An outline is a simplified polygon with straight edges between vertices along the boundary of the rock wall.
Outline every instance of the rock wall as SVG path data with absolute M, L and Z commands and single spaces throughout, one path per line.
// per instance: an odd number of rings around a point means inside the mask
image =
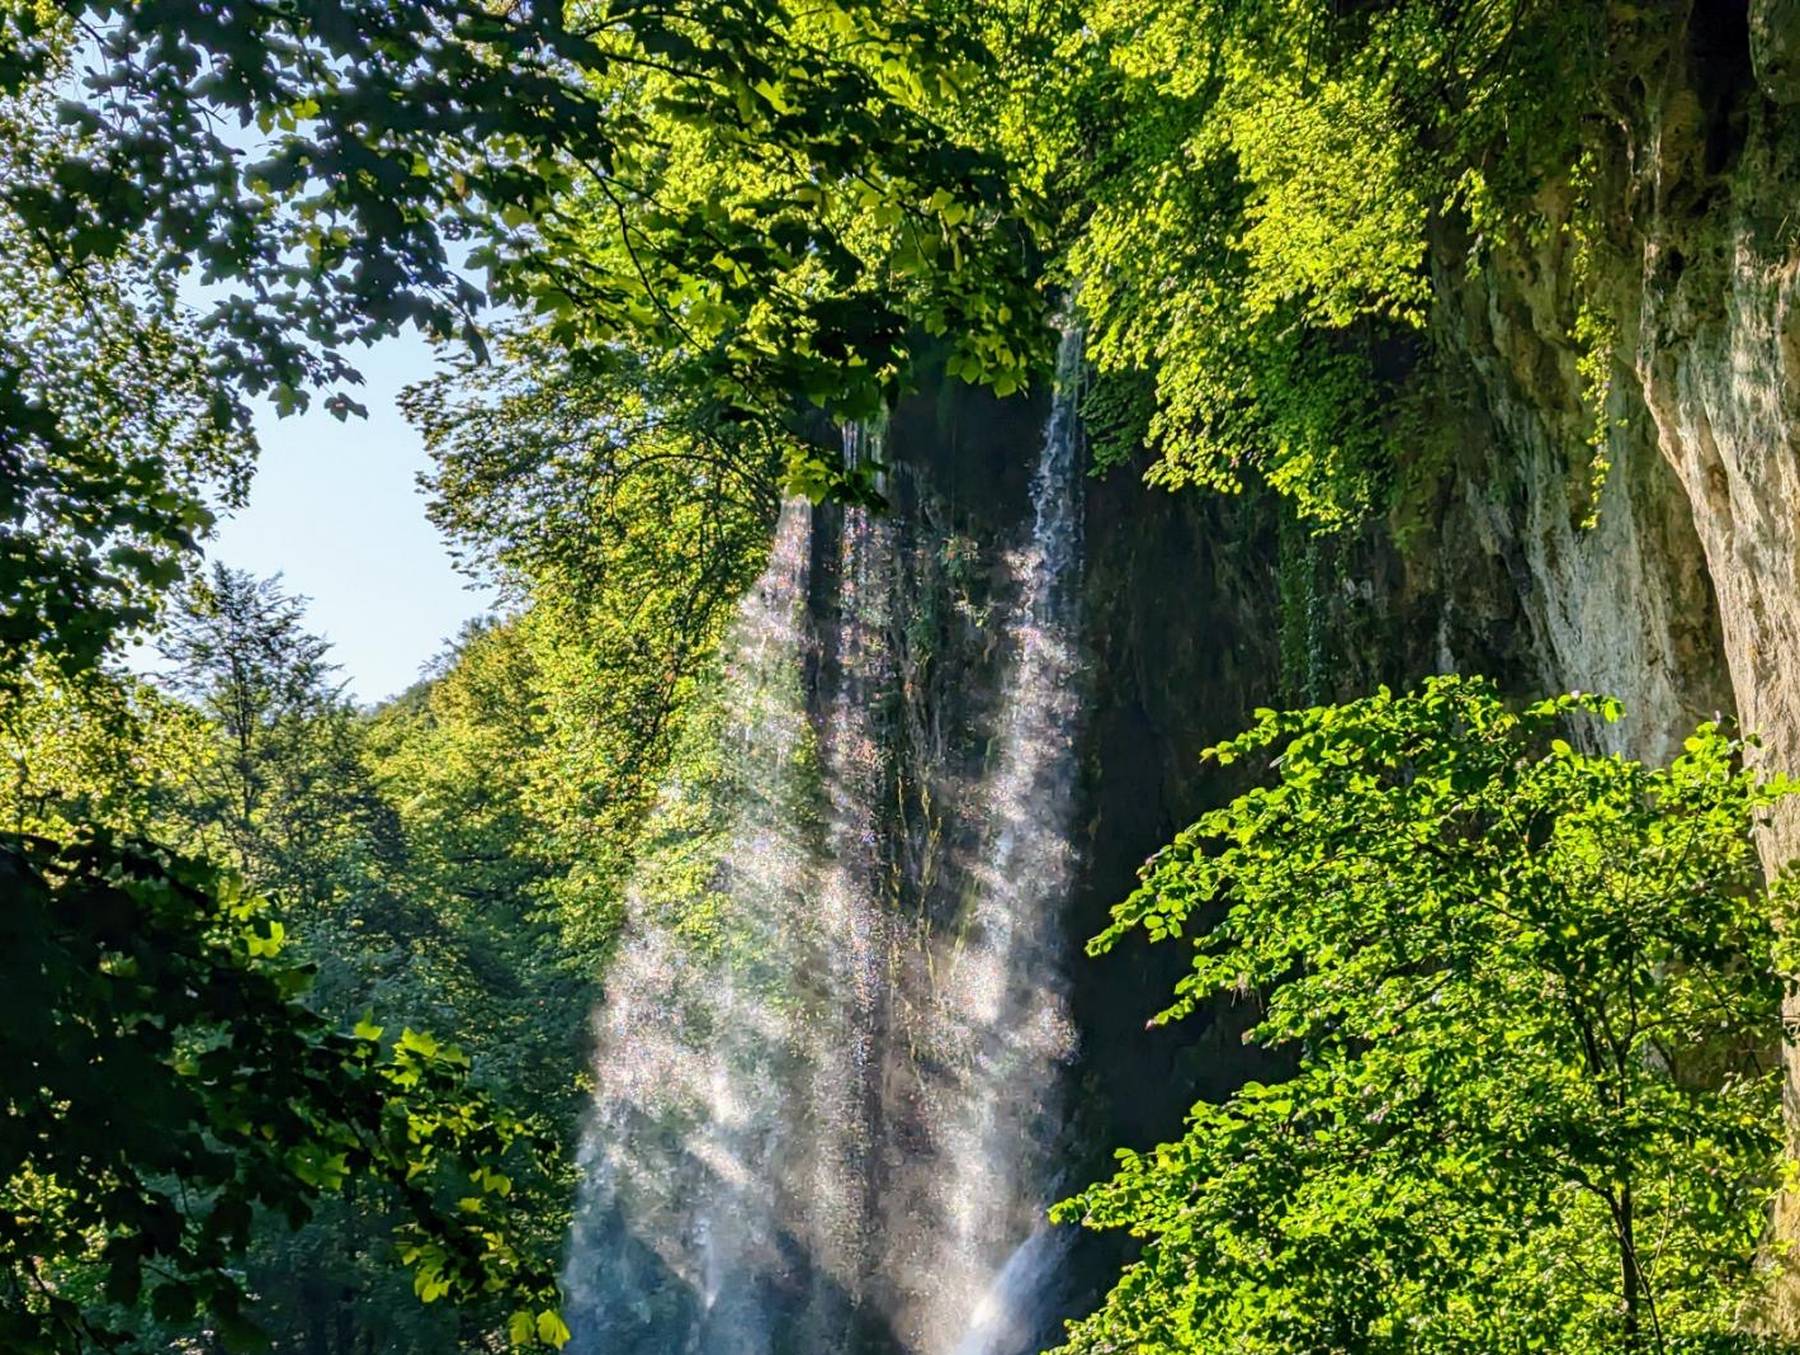
M 1614 119 L 1599 135 L 1598 175 L 1584 202 L 1565 184 L 1545 190 L 1529 242 L 1474 242 L 1441 223 L 1432 242 L 1432 342 L 1413 382 L 1423 475 L 1400 509 L 1353 540 L 1308 545 L 1271 497 L 1148 492 L 1125 470 L 1091 486 L 1085 599 L 1094 695 L 1085 743 L 1084 880 L 1069 919 L 1076 940 L 1096 932 L 1145 857 L 1206 808 L 1242 787 L 1198 759 L 1201 748 L 1245 726 L 1255 707 L 1297 699 L 1341 699 L 1442 671 L 1484 672 L 1519 694 L 1594 688 L 1620 697 L 1629 718 L 1597 736 L 1628 755 L 1664 761 L 1699 721 L 1732 716 L 1761 735 L 1766 764 L 1800 772 L 1800 0 L 1699 0 L 1614 7 Z M 1071 1180 L 1105 1169 L 1103 1148 L 1173 1135 L 1187 1104 L 1262 1072 L 1237 1038 L 1242 1015 L 1218 1005 L 1174 1030 L 1143 1030 L 1186 961 L 1179 948 L 1131 943 L 1101 962 L 1076 962 L 1072 998 L 1083 1045 L 1076 1139 L 1096 1153 L 1071 1165 Z M 1020 466 L 997 462 L 992 450 L 1021 440 L 945 433 L 973 422 L 950 390 L 940 393 L 935 417 L 946 506 L 1017 495 Z M 1596 504 L 1588 490 L 1596 420 L 1575 334 L 1580 306 L 1596 306 L 1614 340 L 1599 439 L 1610 468 Z M 1773 825 L 1762 846 L 1771 869 L 1800 854 L 1800 808 Z M 1075 1271 L 1103 1279 L 1116 1257 L 1085 1253 Z M 1297 673 L 1289 630 L 1302 627 L 1308 673 Z M 1800 1072 L 1789 1108 L 1800 1125 Z M 1314 592 L 1296 602 L 1293 577 Z
M 1599 688 L 1621 697 L 1633 718 L 1614 735 L 1623 751 L 1660 759 L 1697 720 L 1733 713 L 1761 736 L 1768 765 L 1800 769 L 1800 380 L 1800 108 L 1800 5 L 1790 0 L 1710 0 L 1690 5 L 1614 6 L 1618 82 L 1598 180 L 1581 212 L 1597 243 L 1584 279 L 1576 257 L 1575 206 L 1565 185 L 1544 192 L 1535 244 L 1480 247 L 1442 226 L 1431 250 L 1437 299 L 1421 423 L 1446 444 L 1432 492 L 1357 548 L 1347 588 L 1396 619 L 1389 638 L 1404 679 L 1428 670 L 1482 669 L 1518 688 Z M 1603 419 L 1607 474 L 1595 527 L 1584 526 L 1593 419 L 1574 332 L 1583 297 L 1609 320 L 1616 340 Z M 1770 833 L 1765 857 L 1772 867 L 1800 853 L 1800 810 Z
M 1546 195 L 1547 244 L 1489 253 L 1479 268 L 1465 268 L 1466 241 L 1439 241 L 1437 322 L 1446 384 L 1461 379 L 1475 398 L 1459 406 L 1446 387 L 1444 423 L 1461 430 L 1454 472 L 1440 488 L 1441 525 L 1421 592 L 1438 612 L 1439 666 L 1477 665 L 1523 635 L 1541 687 L 1596 687 L 1621 696 L 1635 717 L 1618 736 L 1627 752 L 1660 759 L 1695 720 L 1727 712 L 1760 737 L 1765 766 L 1800 770 L 1800 5 L 1790 0 L 1700 0 L 1690 5 L 1614 6 L 1615 117 L 1602 142 L 1599 178 L 1582 210 L 1597 241 L 1584 289 L 1617 334 L 1605 443 L 1612 465 L 1595 530 L 1578 527 L 1590 428 L 1571 330 L 1581 294 L 1568 196 Z M 1800 806 L 1786 805 L 1759 844 L 1770 871 L 1800 857 Z M 1788 1118 L 1800 1137 L 1800 1063 L 1789 1050 Z M 1800 1218 L 1783 1218 L 1779 1230 L 1800 1237 Z
M 1604 688 L 1621 697 L 1638 718 L 1620 737 L 1633 753 L 1660 757 L 1685 725 L 1723 711 L 1760 734 L 1769 765 L 1800 766 L 1800 477 L 1800 118 L 1769 94 L 1800 97 L 1786 54 L 1800 39 L 1800 7 L 1780 0 L 1711 0 L 1703 5 L 1641 7 L 1618 19 L 1619 86 L 1600 179 L 1584 211 L 1602 239 L 1586 292 L 1617 334 L 1605 443 L 1613 467 L 1601 494 L 1597 528 L 1581 527 L 1590 419 L 1573 334 L 1580 295 L 1567 192 L 1545 193 L 1546 242 L 1527 249 L 1494 249 L 1466 268 L 1467 241 L 1442 239 L 1436 249 L 1440 421 L 1459 442 L 1452 472 L 1440 483 L 1436 540 L 1417 554 L 1434 562 L 1413 591 L 1438 609 L 1441 665 L 1480 660 L 1522 639 L 1542 685 Z M 1771 867 L 1800 852 L 1800 816 L 1771 833 L 1765 853 Z
M 1690 63 L 1671 61 L 1663 91 L 1645 108 L 1644 163 L 1631 187 L 1642 278 L 1628 358 L 1654 423 L 1657 446 L 1680 480 L 1717 598 L 1724 653 L 1742 721 L 1762 736 L 1766 761 L 1782 768 L 1800 768 L 1800 481 L 1800 314 L 1795 281 L 1800 267 L 1800 121 L 1747 81 L 1740 90 L 1742 133 L 1733 137 L 1728 165 L 1707 164 L 1705 76 Z M 1772 868 L 1800 853 L 1800 817 L 1790 806 L 1768 838 L 1764 856 Z
M 1387 522 L 1344 544 L 1316 579 L 1326 700 L 1439 671 L 1484 671 L 1520 693 L 1598 688 L 1624 700 L 1629 719 L 1601 736 L 1631 756 L 1665 760 L 1698 721 L 1732 715 L 1761 738 L 1765 765 L 1800 773 L 1800 0 L 1695 0 L 1610 7 L 1612 71 L 1608 125 L 1595 131 L 1596 175 L 1583 201 L 1565 184 L 1546 189 L 1530 242 L 1473 242 L 1441 224 L 1431 250 L 1436 295 L 1430 356 L 1414 379 L 1428 484 Z M 1270 504 L 1151 505 L 1137 496 L 1127 515 L 1095 495 L 1091 593 L 1101 686 L 1094 737 L 1093 910 L 1123 893 L 1137 858 L 1231 786 L 1207 780 L 1191 757 L 1201 745 L 1293 691 L 1280 659 L 1282 541 Z M 1129 959 L 1117 993 L 1098 986 L 1082 1024 L 1111 1049 L 1138 1046 L 1127 1026 L 1162 986 L 1153 960 Z M 1614 339 L 1599 438 L 1610 467 L 1596 506 L 1587 492 L 1595 416 L 1575 336 L 1579 307 L 1593 306 Z M 1164 1061 L 1122 1065 L 1194 1091 L 1212 1070 L 1241 1067 L 1225 1050 L 1233 1023 L 1221 1012 Z M 1116 1114 L 1119 1142 L 1170 1130 L 1172 1109 L 1153 1095 Z M 1760 844 L 1771 871 L 1800 856 L 1800 805 L 1788 805 Z M 1790 1058 L 1789 1120 L 1800 1128 L 1800 1060 Z
M 1616 749 L 1661 761 L 1698 722 L 1735 708 L 1726 680 L 1717 606 L 1683 488 L 1656 444 L 1654 421 L 1631 382 L 1616 380 L 1607 400 L 1605 454 L 1611 464 L 1598 500 L 1598 521 L 1588 526 L 1591 416 L 1571 332 L 1573 304 L 1569 236 L 1553 232 L 1550 244 L 1535 254 L 1498 252 L 1480 273 L 1453 274 L 1440 267 L 1438 419 L 1459 445 L 1454 471 L 1440 487 L 1436 540 L 1417 554 L 1432 561 L 1423 591 L 1437 611 L 1433 668 L 1495 672 L 1519 690 L 1604 690 L 1624 701 L 1629 718 L 1605 733 Z

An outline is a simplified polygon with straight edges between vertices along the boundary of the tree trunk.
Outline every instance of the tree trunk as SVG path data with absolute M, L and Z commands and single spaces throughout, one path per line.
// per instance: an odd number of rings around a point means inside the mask
M 1634 1355 L 1644 1349 L 1641 1314 L 1644 1292 L 1643 1280 L 1635 1248 L 1633 1195 L 1630 1185 L 1626 1184 L 1620 1189 L 1615 1208 L 1615 1218 L 1620 1259 L 1623 1308 L 1623 1350 L 1629 1355 Z

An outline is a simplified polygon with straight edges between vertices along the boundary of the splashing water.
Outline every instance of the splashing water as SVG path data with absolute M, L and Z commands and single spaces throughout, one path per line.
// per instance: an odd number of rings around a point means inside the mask
M 927 920 L 889 839 L 899 771 L 889 721 L 900 690 L 893 640 L 908 618 L 900 515 L 784 506 L 766 571 L 739 608 L 714 693 L 694 712 L 653 815 L 628 900 L 629 930 L 609 969 L 596 1027 L 596 1095 L 581 1154 L 583 1184 L 567 1268 L 568 1308 L 580 1355 L 1023 1355 L 1042 1332 L 1065 1245 L 1043 1222 L 1060 1119 L 1058 1083 L 1075 1043 L 1064 994 L 1061 906 L 1070 889 L 1078 695 L 1079 451 L 1073 387 L 1081 352 L 1071 336 L 1060 353 L 1056 396 L 1032 480 L 1029 543 L 1005 558 L 1011 597 L 989 758 L 965 805 L 975 860 L 954 863 L 964 899 L 954 918 Z M 879 437 L 848 432 L 846 458 L 881 457 Z
M 789 986 L 805 967 L 795 948 L 809 937 L 806 825 L 810 816 L 807 770 L 815 755 L 802 678 L 809 548 L 806 510 L 790 503 L 782 511 L 768 568 L 739 608 L 716 708 L 699 712 L 696 741 L 716 746 L 714 759 L 678 758 L 693 775 L 665 786 L 648 832 L 655 843 L 629 897 L 633 928 L 607 971 L 607 999 L 596 1017 L 596 1099 L 581 1158 L 584 1182 L 567 1280 L 569 1301 L 584 1347 L 598 1351 L 759 1355 L 775 1350 L 770 1291 L 790 1269 L 779 1190 L 783 1166 L 798 1149 L 785 1091 L 803 1042 L 809 993 Z
M 1021 594 L 1008 628 L 1013 661 L 1002 688 L 994 773 L 986 790 L 990 828 L 986 851 L 973 872 L 975 890 L 934 995 L 928 1040 L 936 1061 L 955 1071 L 939 1091 L 941 1227 L 932 1270 L 934 1289 L 924 1322 L 923 1350 L 1008 1355 L 1024 1347 L 991 1340 L 973 1346 L 958 1339 L 970 1313 L 1001 1300 L 1012 1308 L 989 1319 L 998 1332 L 1023 1326 L 1037 1296 L 1015 1283 L 994 1287 L 1014 1250 L 1042 1219 L 1058 1120 L 1059 1067 L 1074 1053 L 1075 1035 L 1066 1007 L 1060 903 L 1067 897 L 1074 867 L 1069 833 L 1077 768 L 1073 741 L 1079 718 L 1076 580 L 1081 544 L 1075 386 L 1081 358 L 1078 334 L 1069 333 L 1058 357 L 1058 389 L 1031 486 L 1034 526 L 1027 548 L 1009 562 Z M 1034 1271 L 1039 1289 L 1050 1276 Z
M 1008 1355 L 1030 1349 L 1041 1317 L 1037 1310 L 1042 1294 L 1049 1287 L 1070 1246 L 1070 1235 L 1053 1230 L 1042 1222 L 1011 1255 L 974 1308 L 967 1331 L 955 1348 L 955 1355 Z

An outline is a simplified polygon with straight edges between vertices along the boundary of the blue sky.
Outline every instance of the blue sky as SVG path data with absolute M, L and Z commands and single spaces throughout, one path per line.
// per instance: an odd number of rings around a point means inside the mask
M 281 420 L 267 407 L 257 411 L 263 453 L 246 508 L 224 523 L 207 549 L 208 557 L 262 576 L 282 573 L 287 591 L 308 596 L 310 628 L 331 640 L 350 693 L 363 702 L 374 702 L 403 690 L 465 620 L 489 610 L 491 594 L 472 590 L 452 566 L 443 542 L 426 518 L 414 477 L 430 464 L 419 437 L 399 413 L 395 401 L 403 386 L 432 373 L 430 348 L 412 333 L 355 356 L 367 384 L 357 393 L 369 417 L 339 422 L 319 408 Z
M 311 630 L 330 638 L 349 695 L 369 704 L 404 690 L 465 621 L 491 609 L 491 590 L 473 590 L 453 568 L 443 542 L 427 520 L 414 477 L 430 465 L 420 439 L 398 412 L 395 401 L 402 387 L 433 372 L 430 346 L 411 331 L 351 356 L 366 382 L 354 395 L 369 409 L 368 417 L 340 422 L 322 410 L 317 394 L 308 413 L 281 419 L 264 403 L 255 409 L 262 454 L 246 508 L 227 520 L 206 547 L 207 557 L 262 576 L 282 574 L 287 591 L 307 596 Z M 181 293 L 200 311 L 227 288 L 202 283 L 191 274 L 182 280 Z M 160 663 L 151 641 L 129 650 L 126 663 L 140 671 L 154 671 Z M 263 144 L 253 128 L 225 129 L 226 140 L 249 152 Z

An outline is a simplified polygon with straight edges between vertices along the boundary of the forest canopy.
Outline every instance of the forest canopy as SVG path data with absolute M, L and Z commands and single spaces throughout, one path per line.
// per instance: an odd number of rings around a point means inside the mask
M 729 619 L 764 567 L 784 499 L 889 509 L 890 466 L 842 449 L 919 390 L 964 382 L 1003 400 L 1046 389 L 1059 327 L 1083 335 L 1087 472 L 1132 471 L 1158 489 L 1242 494 L 1279 520 L 1280 570 L 1424 514 L 1453 473 L 1436 416 L 1459 401 L 1443 308 L 1460 282 L 1535 252 L 1563 270 L 1544 322 L 1577 380 L 1566 516 L 1590 527 L 1601 511 L 1622 334 L 1602 279 L 1640 265 L 1600 201 L 1634 172 L 1619 137 L 1650 96 L 1632 63 L 1691 40 L 1683 8 L 1513 0 L 822 0 L 292 0 L 0 0 L 0 886 L 5 892 L 0 1051 L 0 1344 L 22 1351 L 285 1348 L 335 1355 L 563 1345 L 558 1258 L 569 1220 L 587 1021 L 619 943 L 632 871 L 662 788 L 705 776 L 688 721 L 716 698 Z M 1789 882 L 1763 876 L 1753 836 L 1792 788 L 1748 769 L 1754 742 L 1706 724 L 1667 768 L 1597 754 L 1582 732 L 1615 707 L 1445 677 L 1412 692 L 1272 713 L 1214 754 L 1278 770 L 1155 856 L 1096 951 L 1137 931 L 1195 942 L 1170 1018 L 1254 995 L 1253 1041 L 1292 1073 L 1195 1106 L 1184 1132 L 1056 1209 L 1142 1244 L 1067 1351 L 1748 1350 L 1776 1252 L 1763 1244 L 1784 1173 L 1775 1039 L 1788 975 Z M 288 586 L 205 558 L 220 518 L 244 506 L 257 469 L 256 409 L 358 418 L 365 349 L 413 330 L 438 363 L 402 400 L 431 457 L 427 510 L 467 572 L 499 586 L 502 609 L 456 636 L 416 687 L 360 709 Z M 1691 110 L 1697 157 L 1730 128 L 1722 93 Z

